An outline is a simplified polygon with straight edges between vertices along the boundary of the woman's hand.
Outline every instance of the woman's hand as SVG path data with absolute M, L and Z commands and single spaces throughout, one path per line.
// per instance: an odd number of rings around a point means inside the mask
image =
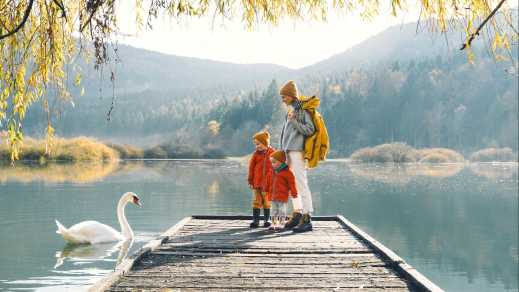
M 289 111 L 287 116 L 288 120 L 293 120 L 295 117 L 295 112 L 293 111 Z

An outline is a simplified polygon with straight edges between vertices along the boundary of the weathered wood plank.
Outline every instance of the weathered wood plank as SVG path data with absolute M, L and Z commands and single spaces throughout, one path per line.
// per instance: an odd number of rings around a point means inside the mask
M 162 258 L 148 259 L 142 259 L 138 264 L 147 267 L 157 265 L 161 265 L 181 263 L 187 262 L 195 264 L 204 264 L 236 265 L 243 264 L 251 265 L 266 264 L 276 264 L 281 266 L 292 265 L 310 266 L 323 265 L 350 265 L 359 263 L 359 264 L 375 266 L 389 266 L 391 265 L 383 261 L 348 261 L 338 258 L 330 259 L 324 258 L 319 260 L 311 258 L 276 258 L 272 257 L 242 258 L 235 259 L 219 257 L 208 258 L 200 257 L 198 258 L 192 258 L 186 259 L 178 258 L 160 259 Z
M 236 241 L 227 242 L 223 241 L 217 241 L 185 242 L 176 242 L 168 241 L 162 245 L 163 249 L 175 249 L 175 250 L 188 248 L 209 249 L 269 249 L 271 253 L 277 250 L 299 250 L 303 249 L 307 250 L 322 249 L 336 249 L 359 248 L 366 248 L 363 243 L 356 241 L 342 241 L 332 242 L 328 241 L 324 242 L 277 242 L 255 241 L 257 242 L 249 241 L 246 242 Z
M 404 288 L 403 287 L 397 288 L 378 288 L 359 286 L 360 287 L 346 288 L 335 288 L 324 290 L 327 291 L 332 291 L 336 292 L 349 291 L 376 292 L 396 292 L 409 291 L 408 287 Z M 267 290 L 270 292 L 284 292 L 288 291 L 293 292 L 310 292 L 322 291 L 321 289 L 309 288 L 304 288 L 286 289 L 288 288 L 274 289 L 271 288 Z M 223 289 L 213 288 L 206 288 L 202 290 L 205 292 L 223 292 L 244 291 L 244 289 L 240 288 L 227 288 Z M 143 289 L 139 288 L 138 291 L 141 292 L 164 292 L 164 288 L 153 288 Z M 112 288 L 108 291 L 119 292 L 128 291 L 135 291 L 135 289 L 130 288 L 118 287 Z M 249 287 L 246 291 L 259 291 L 264 292 L 266 288 L 260 287 Z M 182 288 L 182 292 L 202 291 L 198 288 Z M 176 292 L 176 289 L 171 292 Z
M 242 277 L 271 278 L 281 279 L 286 278 L 339 278 L 343 279 L 350 278 L 368 278 L 370 279 L 395 278 L 401 279 L 396 273 L 389 272 L 383 269 L 380 271 L 373 270 L 372 272 L 362 272 L 358 270 L 352 269 L 346 272 L 341 271 L 337 272 L 307 273 L 300 273 L 301 269 L 296 271 L 288 272 L 282 271 L 270 272 L 266 270 L 261 270 L 257 269 L 250 272 L 235 270 L 228 273 L 218 272 L 216 268 L 211 270 L 202 270 L 194 272 L 189 270 L 182 270 L 182 273 L 178 270 L 145 271 L 133 272 L 124 276 L 129 277 L 167 278 L 172 278 L 176 279 L 184 277 L 193 277 L 224 278 L 238 278 Z
M 279 254 L 326 254 L 349 253 L 372 253 L 371 249 L 364 247 L 338 248 L 302 248 L 292 249 L 282 248 L 278 248 L 274 250 L 266 248 L 259 248 L 237 247 L 216 247 L 218 248 L 210 247 L 191 248 L 187 247 L 171 247 L 164 245 L 156 249 L 159 251 L 164 251 L 171 250 L 188 252 L 209 253 L 250 253 L 263 254 L 267 255 L 272 253 Z
M 147 277 L 130 277 L 124 276 L 121 281 L 117 284 L 117 287 L 168 288 L 197 288 L 201 289 L 208 288 L 239 288 L 246 289 L 260 286 L 267 289 L 272 288 L 337 288 L 356 288 L 360 286 L 381 288 L 386 287 L 398 288 L 409 287 L 407 283 L 398 278 L 385 278 L 353 277 L 349 278 L 339 277 L 334 278 L 330 277 L 312 278 L 295 278 L 285 279 L 277 277 L 266 278 L 252 277 L 246 278 L 242 277 L 228 278 L 214 277 L 216 278 L 202 277 L 181 277 L 160 279 Z
M 308 266 L 309 270 L 302 270 L 300 266 L 279 266 L 271 265 L 261 268 L 256 266 L 242 267 L 231 266 L 225 267 L 213 265 L 211 266 L 168 266 L 166 267 L 160 266 L 147 269 L 136 269 L 126 276 L 139 277 L 168 277 L 202 275 L 221 277 L 234 276 L 232 277 L 251 275 L 249 276 L 268 277 L 276 276 L 283 277 L 292 277 L 292 275 L 299 275 L 303 277 L 330 275 L 367 275 L 371 276 L 378 275 L 392 275 L 396 277 L 398 275 L 384 266 L 380 267 L 362 266 L 358 267 L 346 266 L 337 266 L 333 267 L 327 266 L 316 267 L 312 266 Z
M 219 258 L 262 258 L 275 259 L 273 260 L 286 258 L 292 260 L 295 258 L 302 258 L 310 260 L 331 259 L 337 259 L 346 260 L 359 258 L 364 259 L 370 258 L 377 259 L 381 261 L 380 256 L 374 253 L 345 254 L 297 254 L 285 254 L 277 253 L 274 251 L 267 257 L 262 254 L 229 253 L 224 254 L 218 253 L 206 253 L 202 254 L 194 252 L 186 252 L 173 250 L 169 251 L 169 250 L 164 251 L 156 250 L 147 256 L 160 255 L 165 255 L 173 258 L 178 257 L 194 259 L 199 258 L 212 258 L 210 257 Z M 161 258 L 168 258 L 166 257 L 158 256 Z
M 392 288 L 385 287 L 383 288 L 379 288 L 359 286 L 360 287 L 346 288 L 337 288 L 337 287 L 324 290 L 327 291 L 339 292 L 348 291 L 377 292 L 396 292 L 409 291 L 408 287 Z M 322 289 L 310 288 L 283 288 L 279 289 L 271 288 L 267 290 L 270 292 L 284 292 L 288 291 L 293 292 L 311 292 L 322 291 Z M 240 288 L 227 288 L 223 289 L 213 288 L 206 288 L 202 290 L 205 292 L 223 292 L 244 291 L 244 289 Z M 134 291 L 136 290 L 131 288 L 117 287 L 112 287 L 109 291 L 117 292 L 130 291 Z M 164 288 L 153 288 L 143 289 L 139 288 L 138 291 L 141 292 L 164 292 Z M 266 288 L 260 287 L 249 287 L 246 291 L 259 291 L 264 292 Z M 182 288 L 182 292 L 202 291 L 198 288 Z M 176 289 L 170 292 L 176 292 Z

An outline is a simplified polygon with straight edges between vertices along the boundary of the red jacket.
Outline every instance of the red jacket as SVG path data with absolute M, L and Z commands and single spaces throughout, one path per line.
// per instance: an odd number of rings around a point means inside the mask
M 289 194 L 294 198 L 298 197 L 297 196 L 297 192 L 294 175 L 288 166 L 283 169 L 277 173 L 273 170 L 269 175 L 268 180 L 269 189 L 268 191 L 270 200 L 277 201 L 287 202 Z
M 268 191 L 267 178 L 268 174 L 273 171 L 271 162 L 270 161 L 270 154 L 274 152 L 274 150 L 272 147 L 268 147 L 265 151 L 260 151 L 256 150 L 253 154 L 250 160 L 249 164 L 248 179 L 248 183 L 255 189 L 259 189 L 263 191 Z

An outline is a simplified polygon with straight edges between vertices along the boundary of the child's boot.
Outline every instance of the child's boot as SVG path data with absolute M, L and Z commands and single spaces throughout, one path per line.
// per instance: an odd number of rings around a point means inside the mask
M 297 226 L 300 222 L 302 217 L 302 214 L 298 212 L 293 212 L 293 213 L 289 221 L 285 224 L 284 228 L 287 229 L 292 229 Z
M 250 228 L 258 228 L 259 226 L 260 217 L 261 209 L 257 208 L 254 208 L 253 211 L 253 222 L 250 223 Z
M 263 227 L 269 227 L 271 226 L 270 217 L 270 209 L 263 209 L 264 215 L 264 222 Z
M 304 214 L 301 221 L 297 226 L 293 228 L 293 232 L 299 233 L 303 232 L 312 231 L 313 227 L 312 228 L 311 218 L 310 214 Z

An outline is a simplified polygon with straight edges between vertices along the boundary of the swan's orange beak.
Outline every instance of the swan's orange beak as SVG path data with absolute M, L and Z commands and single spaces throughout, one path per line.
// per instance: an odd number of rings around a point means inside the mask
M 133 196 L 133 203 L 138 206 L 141 207 L 142 207 L 142 203 L 141 205 L 140 200 L 137 196 Z

